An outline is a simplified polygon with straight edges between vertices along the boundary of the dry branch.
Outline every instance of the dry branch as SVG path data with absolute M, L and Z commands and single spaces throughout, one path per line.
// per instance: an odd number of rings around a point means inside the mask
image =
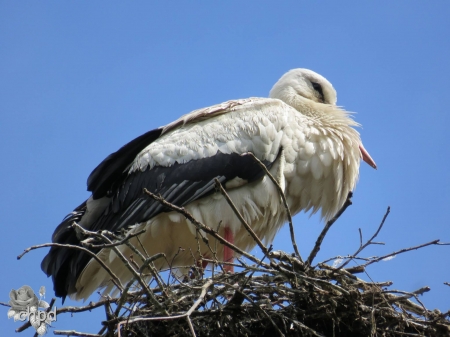
M 292 217 L 289 206 L 286 199 L 284 192 L 282 188 L 278 182 L 269 171 L 265 165 L 253 154 L 253 153 L 249 152 L 245 155 L 248 155 L 252 157 L 264 171 L 265 173 L 273 183 L 277 189 L 283 202 L 286 212 L 290 231 L 290 235 L 293 248 L 295 253 L 300 260 L 302 260 L 301 256 L 298 249 L 295 238 L 295 234 L 293 224 Z
M 351 199 L 354 193 L 350 192 L 349 193 L 346 200 L 341 208 L 333 218 L 327 222 L 324 228 L 320 234 L 313 249 L 310 254 L 306 262 L 307 266 L 311 266 L 312 262 L 316 256 L 319 251 L 322 244 L 323 240 L 331 227 L 336 221 L 345 211 L 352 203 Z

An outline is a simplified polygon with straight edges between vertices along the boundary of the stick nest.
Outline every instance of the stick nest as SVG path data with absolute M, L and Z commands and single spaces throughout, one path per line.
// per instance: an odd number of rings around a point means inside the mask
M 427 310 L 424 306 L 408 300 L 429 289 L 423 289 L 413 293 L 398 292 L 389 290 L 390 282 L 382 283 L 371 283 L 363 281 L 345 269 L 333 268 L 327 265 L 321 265 L 313 269 L 307 267 L 297 259 L 283 252 L 276 251 L 270 254 L 272 261 L 269 268 L 247 268 L 234 274 L 221 274 L 161 288 L 153 288 L 153 294 L 169 313 L 169 317 L 162 313 L 140 293 L 127 298 L 127 308 L 136 308 L 119 319 L 123 322 L 120 326 L 121 336 L 193 336 L 192 330 L 199 336 L 450 336 L 450 323 L 447 318 L 448 314 Z
M 223 263 L 216 260 L 204 260 L 215 267 L 205 271 L 200 267 L 204 261 L 198 261 L 192 268 L 191 274 L 183 280 L 178 279 L 170 270 L 162 274 L 155 270 L 153 260 L 164 257 L 162 253 L 151 257 L 131 245 L 129 239 L 136 235 L 101 232 L 90 232 L 73 223 L 75 227 L 87 237 L 83 249 L 88 249 L 102 244 L 120 253 L 116 246 L 127 244 L 135 254 L 134 258 L 122 256 L 122 262 L 136 277 L 125 286 L 111 274 L 120 294 L 115 299 L 105 295 L 99 302 L 80 307 L 67 307 L 58 309 L 56 314 L 73 313 L 103 307 L 106 313 L 106 320 L 98 323 L 103 327 L 97 334 L 87 333 L 71 330 L 53 330 L 56 335 L 99 337 L 106 336 L 132 337 L 137 336 L 299 336 L 428 336 L 435 337 L 450 336 L 450 311 L 443 313 L 425 308 L 418 296 L 430 290 L 427 286 L 410 293 L 391 289 L 392 282 L 377 283 L 365 281 L 354 275 L 365 272 L 369 265 L 411 250 L 419 249 L 432 245 L 444 245 L 437 240 L 400 250 L 384 256 L 365 258 L 358 256 L 367 246 L 382 243 L 374 241 L 384 224 L 389 212 L 389 208 L 376 232 L 364 243 L 360 229 L 360 247 L 354 254 L 344 257 L 335 257 L 316 265 L 312 264 L 329 229 L 351 203 L 351 194 L 337 216 L 327 223 L 307 259 L 303 261 L 296 246 L 291 217 L 286 203 L 294 253 L 290 254 L 267 247 L 255 236 L 255 241 L 263 253 L 263 258 L 257 258 L 230 244 L 209 227 L 199 222 L 183 209 L 168 203 L 160 197 L 145 191 L 150 196 L 172 210 L 181 213 L 196 226 L 199 239 L 207 240 L 205 233 L 233 249 L 236 254 L 235 273 L 224 273 Z M 45 244 L 28 248 L 19 258 L 31 250 L 56 244 Z M 359 262 L 355 267 L 346 267 L 352 261 Z M 243 222 L 250 235 L 254 235 L 250 227 Z M 15 331 L 22 331 L 29 327 L 28 323 Z M 227 197 L 226 192 L 218 186 L 219 190 Z M 144 263 L 136 264 L 137 257 Z M 229 199 L 230 206 L 236 208 Z M 333 266 L 326 264 L 333 261 Z

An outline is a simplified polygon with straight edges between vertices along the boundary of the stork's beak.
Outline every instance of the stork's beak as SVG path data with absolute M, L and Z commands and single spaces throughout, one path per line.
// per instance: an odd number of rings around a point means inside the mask
M 360 149 L 363 161 L 364 161 L 368 164 L 375 169 L 377 169 L 376 163 L 374 161 L 370 155 L 367 151 L 362 144 L 360 144 L 359 149 Z

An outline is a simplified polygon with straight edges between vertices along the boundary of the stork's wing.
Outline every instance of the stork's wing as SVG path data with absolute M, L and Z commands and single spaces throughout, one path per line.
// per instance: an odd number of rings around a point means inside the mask
M 167 201 L 179 206 L 183 206 L 214 192 L 216 177 L 223 185 L 236 178 L 251 182 L 262 177 L 265 173 L 258 164 L 248 155 L 218 153 L 214 156 L 193 161 L 183 164 L 175 164 L 170 167 L 164 167 L 158 166 L 143 172 L 136 172 L 129 175 L 113 196 L 109 204 L 98 219 L 90 226 L 90 230 L 103 230 L 116 231 L 148 220 L 162 212 L 167 211 L 160 203 L 152 199 L 143 192 L 144 187 L 156 194 L 161 194 Z M 52 247 L 50 251 L 41 264 L 41 268 L 48 276 L 52 275 L 56 295 L 64 297 L 74 291 L 74 286 L 78 277 L 91 258 L 88 254 L 75 250 Z M 79 221 L 86 209 L 86 203 L 84 203 L 64 219 L 63 223 L 57 227 L 53 236 L 55 242 L 75 245 L 80 243 L 74 228 L 69 227 L 73 221 Z M 265 165 L 270 168 L 273 162 L 264 161 Z M 95 254 L 100 250 L 94 250 Z
M 138 137 L 125 145 L 115 152 L 111 154 L 100 163 L 92 172 L 89 176 L 87 182 L 88 191 L 92 191 L 94 199 L 97 199 L 105 196 L 109 191 L 113 191 L 117 184 L 117 182 L 122 182 L 126 174 L 126 168 L 133 160 L 140 151 L 158 138 L 162 134 L 162 129 L 160 128 L 148 132 Z
M 149 131 L 126 144 L 117 151 L 111 154 L 100 163 L 92 172 L 89 176 L 87 182 L 87 189 L 93 193 L 94 199 L 98 199 L 115 190 L 125 178 L 127 173 L 126 169 L 135 158 L 143 149 L 156 140 L 163 134 L 179 127 L 187 124 L 204 120 L 229 112 L 231 108 L 254 101 L 267 100 L 259 98 L 250 98 L 246 99 L 229 101 L 209 107 L 196 110 L 183 116 L 171 123 L 163 127 Z
M 142 192 L 145 188 L 156 194 L 161 194 L 167 201 L 181 207 L 213 193 L 215 189 L 214 180 L 218 179 L 223 185 L 237 178 L 242 183 L 255 181 L 263 176 L 264 172 L 255 161 L 244 153 L 257 149 L 264 149 L 272 154 L 259 156 L 269 169 L 276 159 L 279 148 L 279 135 L 271 134 L 276 140 L 271 146 L 261 141 L 261 136 L 253 145 L 250 134 L 245 140 L 247 149 L 234 150 L 217 139 L 215 144 L 216 148 L 213 153 L 203 154 L 202 144 L 197 144 L 200 152 L 187 159 L 168 161 L 163 165 L 156 163 L 141 168 L 139 157 L 146 155 L 146 149 L 157 143 L 164 148 L 161 135 L 172 137 L 170 145 L 177 141 L 179 136 L 171 133 L 181 126 L 195 122 L 209 122 L 208 119 L 228 113 L 233 107 L 247 104 L 253 108 L 253 100 L 263 103 L 263 99 L 251 99 L 224 103 L 220 105 L 196 111 L 185 116 L 164 128 L 153 130 L 137 138 L 106 158 L 90 175 L 88 181 L 88 189 L 93 192 L 93 197 L 79 207 L 75 211 L 65 218 L 55 231 L 52 241 L 60 243 L 79 244 L 80 239 L 70 225 L 75 221 L 80 222 L 85 227 L 91 230 L 102 230 L 117 231 L 148 220 L 160 213 L 168 210 Z M 75 291 L 76 280 L 91 258 L 88 254 L 72 249 L 53 247 L 41 263 L 41 268 L 48 276 L 52 276 L 56 295 L 64 297 Z M 232 137 L 226 130 L 222 130 L 221 138 Z M 284 103 L 280 101 L 267 99 L 275 106 Z M 257 113 L 252 110 L 242 107 L 250 113 Z M 190 133 L 188 139 L 195 131 L 184 131 Z M 156 156 L 163 154 L 156 150 Z M 90 204 L 93 209 L 95 204 L 96 210 L 90 210 Z M 224 151 L 220 150 L 219 146 L 223 147 Z
M 106 229 L 110 231 L 117 231 L 135 224 L 145 222 L 158 214 L 167 210 L 161 204 L 150 197 L 143 192 L 144 187 L 155 194 L 160 195 L 169 202 L 179 206 L 184 206 L 194 201 L 213 193 L 215 189 L 215 178 L 224 184 L 236 178 L 240 178 L 244 182 L 251 182 L 262 177 L 264 172 L 251 156 L 234 153 L 224 154 L 219 152 L 213 156 L 188 162 L 183 164 L 176 163 L 169 167 L 156 166 L 143 172 L 139 171 L 130 174 L 113 196 L 108 207 L 100 218 L 92 225 L 91 230 L 99 230 Z M 269 169 L 274 162 L 263 161 Z

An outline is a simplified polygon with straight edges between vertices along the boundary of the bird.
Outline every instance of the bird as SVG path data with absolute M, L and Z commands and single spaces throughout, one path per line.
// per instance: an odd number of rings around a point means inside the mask
M 309 69 L 297 68 L 286 72 L 272 87 L 268 98 L 256 97 L 233 100 L 193 111 L 165 126 L 154 129 L 134 139 L 107 157 L 92 171 L 87 180 L 87 189 L 93 194 L 66 216 L 53 233 L 52 241 L 61 245 L 51 247 L 41 264 L 41 269 L 52 278 L 56 297 L 85 300 L 99 288 L 108 294 L 116 289 L 109 273 L 88 253 L 65 247 L 60 244 L 81 246 L 85 237 L 71 225 L 75 222 L 86 230 L 134 233 L 142 232 L 138 238 L 148 256 L 164 252 L 165 258 L 154 261 L 157 269 L 173 268 L 185 273 L 200 257 L 213 258 L 211 251 L 202 240 L 198 240 L 196 227 L 180 213 L 169 209 L 143 192 L 145 189 L 184 209 L 200 221 L 215 230 L 229 242 L 248 252 L 256 245 L 223 196 L 216 188 L 215 181 L 219 181 L 243 217 L 259 238 L 267 243 L 272 241 L 279 230 L 288 219 L 277 188 L 250 154 L 259 159 L 273 176 L 283 191 L 292 215 L 301 211 L 313 213 L 320 211 L 322 220 L 330 220 L 344 203 L 349 193 L 354 190 L 358 179 L 361 159 L 374 168 L 376 164 L 364 147 L 356 127 L 360 126 L 349 112 L 338 106 L 336 90 L 326 78 Z M 114 251 L 109 248 L 90 249 L 125 285 L 133 277 Z M 235 253 L 221 243 L 213 245 L 215 257 L 220 261 L 232 261 Z M 129 247 L 122 245 L 118 248 L 128 259 L 133 253 Z M 134 255 L 133 263 L 140 265 L 141 261 Z

